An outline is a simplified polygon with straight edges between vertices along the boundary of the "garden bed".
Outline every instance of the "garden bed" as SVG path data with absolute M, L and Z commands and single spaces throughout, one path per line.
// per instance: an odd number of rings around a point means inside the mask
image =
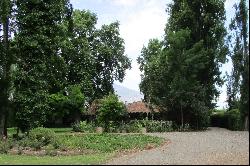
M 43 161 L 49 157 L 55 157 L 60 165 L 60 160 L 57 158 L 61 158 L 64 162 L 64 157 L 85 156 L 85 159 L 88 155 L 89 157 L 94 158 L 103 154 L 102 161 L 118 154 L 135 152 L 146 149 L 151 149 L 157 147 L 161 145 L 165 142 L 165 139 L 157 137 L 149 136 L 141 134 L 122 134 L 106 133 L 100 134 L 92 133 L 73 133 L 69 130 L 63 134 L 63 132 L 55 133 L 55 137 L 53 137 L 48 133 L 41 137 L 42 141 L 48 138 L 52 138 L 46 145 L 42 146 L 43 144 L 36 144 L 42 142 L 36 139 L 34 143 L 33 137 L 24 137 L 19 140 L 17 140 L 10 138 L 4 142 L 2 141 L 0 145 L 2 150 L 0 155 L 0 159 L 1 163 L 10 164 L 21 164 L 26 163 L 31 164 L 27 161 L 33 157 L 37 158 L 37 164 L 45 163 L 48 164 L 54 164 L 53 162 Z M 18 162 L 14 163 L 10 159 L 10 155 L 14 158 L 21 159 L 19 160 L 23 162 Z M 84 164 L 89 164 L 89 162 L 81 162 Z M 36 136 L 40 134 L 36 132 Z M 41 160 L 43 162 L 38 162 Z M 61 164 L 66 164 L 62 162 Z M 37 130 L 40 132 L 41 130 Z

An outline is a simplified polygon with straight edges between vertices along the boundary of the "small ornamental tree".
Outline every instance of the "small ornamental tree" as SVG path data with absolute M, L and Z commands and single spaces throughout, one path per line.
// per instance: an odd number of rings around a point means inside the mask
M 67 94 L 68 92 L 67 99 L 65 105 L 66 109 L 70 111 L 69 112 L 71 115 L 74 121 L 76 122 L 80 121 L 82 113 L 86 110 L 85 107 L 85 97 L 81 90 L 81 87 L 78 85 L 72 85 L 67 88 Z
M 125 115 L 126 117 L 126 108 L 123 102 L 120 102 L 117 95 L 110 93 L 108 94 L 110 95 L 103 97 L 105 98 L 101 99 L 99 107 L 97 110 L 97 120 L 99 124 L 104 125 L 105 129 L 107 128 L 109 121 L 112 121 L 117 122 L 123 118 Z
M 53 94 L 52 93 L 49 97 L 49 105 L 51 109 L 50 115 L 49 116 L 48 121 L 53 123 L 54 122 L 57 120 L 59 121 L 62 120 L 65 115 L 68 114 L 69 111 L 65 108 L 65 106 L 68 100 L 68 97 L 66 96 L 61 92 Z
M 61 119 L 66 116 L 72 118 L 73 121 L 80 121 L 82 113 L 86 110 L 85 107 L 85 96 L 83 92 L 81 91 L 81 87 L 78 85 L 70 85 L 67 89 L 66 91 L 62 91 L 58 93 L 53 94 L 49 96 L 49 104 L 51 108 L 52 111 L 51 112 L 50 117 L 52 120 L 59 119 L 57 118 Z

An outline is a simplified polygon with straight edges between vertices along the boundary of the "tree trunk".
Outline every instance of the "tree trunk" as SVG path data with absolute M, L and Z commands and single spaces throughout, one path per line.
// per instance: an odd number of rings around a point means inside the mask
M 81 121 L 81 113 L 79 112 L 75 112 L 74 117 L 74 121 L 78 123 L 79 122 Z
M 183 120 L 184 122 L 183 118 L 183 115 L 182 104 L 181 107 L 181 127 L 183 131 L 184 123 Z
M 3 113 L 0 117 L 0 140 L 4 138 L 5 138 L 5 131 L 4 127 L 5 121 L 5 116 Z M 0 110 L 3 111 L 5 110 Z
M 244 130 L 247 131 L 249 131 L 249 120 L 248 116 L 249 115 L 245 116 L 244 126 Z
M 6 111 L 4 123 L 4 135 L 7 139 L 8 136 L 7 131 L 7 126 L 8 128 L 7 123 L 8 115 L 8 111 Z
M 3 45 L 4 49 L 3 53 L 4 57 L 3 60 L 4 62 L 2 66 L 3 68 L 3 84 L 4 82 L 3 89 L 3 100 L 2 104 L 3 104 L 0 111 L 1 111 L 0 128 L 0 138 L 7 137 L 7 117 L 8 109 L 9 103 L 8 105 L 9 100 L 9 96 L 10 78 L 10 70 L 12 59 L 11 55 L 9 53 L 9 18 L 10 8 L 9 10 L 10 5 L 8 0 L 4 0 L 1 4 L 3 13 L 1 19 L 2 19 L 3 31 Z

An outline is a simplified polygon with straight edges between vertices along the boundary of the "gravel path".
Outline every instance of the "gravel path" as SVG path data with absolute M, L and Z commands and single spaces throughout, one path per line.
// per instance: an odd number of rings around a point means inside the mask
M 219 128 L 210 128 L 204 132 L 180 132 L 158 133 L 148 133 L 148 135 L 163 137 L 167 139 L 170 139 L 171 143 L 155 149 L 150 150 L 146 150 L 136 153 L 122 156 L 111 160 L 105 164 L 116 165 L 168 165 L 166 164 L 175 165 L 216 165 L 249 165 L 249 131 L 230 131 L 225 129 Z

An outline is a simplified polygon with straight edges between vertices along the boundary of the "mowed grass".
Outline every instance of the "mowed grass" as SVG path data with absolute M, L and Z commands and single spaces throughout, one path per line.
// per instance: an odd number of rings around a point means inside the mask
M 48 128 L 52 130 L 57 134 L 61 134 L 74 132 L 73 131 L 73 129 L 71 128 Z M 10 135 L 15 134 L 16 134 L 17 130 L 17 128 L 15 127 L 11 127 L 13 128 L 8 128 L 8 135 L 12 136 Z
M 53 128 L 57 135 L 56 138 L 60 146 L 58 150 L 80 150 L 87 153 L 83 155 L 61 156 L 32 156 L 22 155 L 0 154 L 0 165 L 20 165 L 24 164 L 26 165 L 30 164 L 37 165 L 73 165 L 100 164 L 113 157 L 118 152 L 133 150 L 140 150 L 144 149 L 148 146 L 152 147 L 156 147 L 163 143 L 164 139 L 162 138 L 144 135 L 142 134 L 111 134 L 107 133 L 99 134 L 86 134 L 72 133 L 72 128 Z M 9 130 L 14 133 L 14 128 Z
M 95 164 L 99 164 L 103 162 L 108 159 L 111 155 L 112 154 L 91 154 L 87 155 L 67 156 L 57 156 L 53 157 L 49 156 L 37 157 L 37 156 L 17 155 L 9 155 L 3 154 L 5 155 L 0 155 L 0 165 L 80 165 Z

